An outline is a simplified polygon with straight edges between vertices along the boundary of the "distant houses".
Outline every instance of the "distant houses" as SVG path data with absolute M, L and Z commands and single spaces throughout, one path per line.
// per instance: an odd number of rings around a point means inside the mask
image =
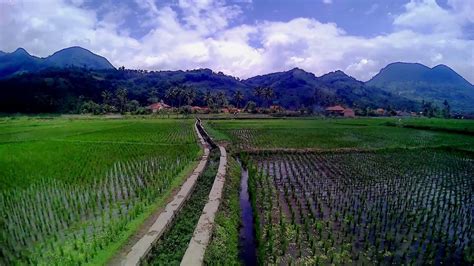
M 152 113 L 155 113 L 162 110 L 170 109 L 171 107 L 170 105 L 166 104 L 162 101 L 159 101 L 161 102 L 151 104 L 146 108 L 152 111 Z
M 225 106 L 218 108 L 212 108 L 205 106 L 197 106 L 199 105 L 191 106 L 187 105 L 180 108 L 173 107 L 161 101 L 160 102 L 154 103 L 146 107 L 151 113 L 163 113 L 162 111 L 183 113 L 185 107 L 187 113 L 198 114 L 221 113 L 234 115 L 245 112 L 252 113 L 266 114 L 274 116 L 301 116 L 317 114 L 318 115 L 325 115 L 329 117 L 336 117 L 355 118 L 356 116 L 379 117 L 391 116 L 404 117 L 414 117 L 419 115 L 417 113 L 398 110 L 379 108 L 373 109 L 367 108 L 363 109 L 357 108 L 358 109 L 347 108 L 341 105 L 330 106 L 326 108 L 317 110 L 317 113 L 288 110 L 279 105 L 271 105 L 267 108 L 260 108 L 258 107 L 254 109 L 256 111 L 250 111 L 246 109 L 238 109 L 231 105 Z
M 209 107 L 193 106 L 191 108 L 192 113 L 210 113 L 210 111 L 211 111 Z
M 326 111 L 326 115 L 333 116 L 349 117 L 350 118 L 355 117 L 355 113 L 353 109 L 347 108 L 345 108 L 339 105 L 334 106 L 328 107 L 324 110 Z

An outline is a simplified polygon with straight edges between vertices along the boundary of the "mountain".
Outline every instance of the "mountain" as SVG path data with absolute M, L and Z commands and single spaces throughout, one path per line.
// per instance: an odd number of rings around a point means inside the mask
M 341 104 L 357 107 L 382 107 L 386 108 L 391 107 L 404 110 L 410 110 L 418 108 L 416 103 L 407 99 L 393 95 L 379 89 L 367 86 L 362 82 L 350 77 L 340 70 L 326 74 L 318 78 L 313 74 L 298 68 L 295 68 L 289 71 L 273 73 L 265 75 L 258 76 L 245 80 L 244 83 L 252 87 L 256 87 L 260 86 L 273 88 L 277 99 L 277 103 L 283 106 L 293 108 L 297 108 L 302 105 L 307 106 L 317 105 L 322 106 Z
M 36 71 L 41 68 L 42 63 L 41 59 L 30 55 L 27 51 L 22 48 L 18 48 L 18 49 L 11 53 L 5 53 L 0 56 L 0 78 L 2 77 L 9 76 L 26 72 Z
M 232 98 L 236 90 L 243 92 L 244 100 L 240 106 L 250 100 L 257 102 L 260 106 L 269 103 L 255 95 L 255 87 L 264 86 L 273 88 L 275 96 L 272 100 L 272 104 L 277 104 L 289 109 L 295 110 L 302 107 L 323 107 L 336 104 L 363 108 L 368 107 L 391 107 L 404 110 L 417 110 L 417 103 L 391 94 L 376 88 L 372 88 L 340 71 L 333 72 L 318 78 L 313 74 L 300 69 L 293 69 L 288 71 L 269 74 L 243 80 L 207 69 L 202 69 L 183 71 L 155 71 L 77 68 L 47 68 L 41 70 L 0 80 L 0 112 L 24 112 L 29 113 L 48 112 L 59 113 L 76 112 L 83 101 L 90 100 L 100 103 L 102 102 L 101 92 L 106 91 L 114 92 L 120 88 L 127 88 L 129 99 L 137 100 L 142 105 L 146 105 L 152 91 L 156 91 L 157 97 L 164 100 L 170 104 L 177 105 L 179 101 L 166 98 L 166 91 L 173 86 L 188 86 L 196 89 L 196 98 L 192 105 L 206 105 L 204 95 L 209 91 L 215 95 L 220 92 L 226 94 L 230 103 L 236 105 Z
M 111 69 L 115 67 L 105 58 L 101 56 L 97 55 L 86 49 L 75 46 L 77 47 L 72 47 L 61 50 L 46 58 L 45 57 L 45 62 L 47 65 L 61 68 L 68 67 L 82 67 L 94 69 Z
M 35 72 L 52 67 L 62 68 L 71 67 L 83 67 L 93 69 L 113 69 L 113 67 L 108 60 L 85 49 L 80 47 L 70 47 L 57 52 L 52 55 L 45 58 L 40 58 L 30 55 L 24 48 L 19 48 L 15 51 L 11 53 L 0 53 L 0 78 L 3 78 L 19 74 L 30 72 Z
M 365 84 L 369 86 L 373 86 L 394 94 L 419 101 L 431 101 L 439 105 L 446 100 L 449 102 L 453 110 L 460 111 L 474 112 L 474 86 L 453 70 L 447 66 L 443 65 L 439 65 L 432 68 L 416 63 L 392 63 L 383 68 L 379 73 Z
M 298 68 L 295 68 L 289 71 L 272 73 L 253 77 L 243 81 L 244 84 L 251 88 L 260 87 L 271 87 L 273 90 L 276 97 L 276 103 L 288 108 L 297 108 L 302 105 L 309 106 L 314 104 L 315 89 L 322 85 L 314 74 L 310 73 Z M 253 100 L 258 102 L 258 98 Z

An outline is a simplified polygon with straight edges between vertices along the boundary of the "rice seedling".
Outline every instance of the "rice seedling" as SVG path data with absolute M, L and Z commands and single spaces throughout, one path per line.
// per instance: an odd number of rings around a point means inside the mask
M 33 264 L 83 264 L 91 262 L 102 251 L 115 241 L 126 228 L 127 224 L 135 219 L 161 195 L 170 189 L 171 182 L 189 165 L 198 158 L 200 150 L 195 141 L 192 120 L 181 121 L 165 120 L 133 120 L 110 121 L 106 120 L 78 121 L 64 121 L 59 119 L 42 124 L 38 121 L 23 121 L 10 125 L 9 132 L 0 134 L 2 164 L 0 168 L 2 179 L 2 186 L 0 192 L 0 235 L 1 251 L 0 262 L 6 264 L 24 263 Z
M 321 264 L 372 263 L 393 264 L 472 264 L 473 232 L 474 180 L 471 175 L 474 170 L 474 157 L 472 153 L 442 149 L 395 150 L 373 152 L 335 152 L 309 153 L 263 152 L 251 155 L 248 161 L 253 167 L 250 182 L 252 196 L 256 212 L 256 218 L 259 258 L 263 264 L 287 264 L 298 263 Z

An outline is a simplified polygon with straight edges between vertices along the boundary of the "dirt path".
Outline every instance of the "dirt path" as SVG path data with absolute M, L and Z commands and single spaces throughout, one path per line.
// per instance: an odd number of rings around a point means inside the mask
M 225 179 L 227 163 L 227 154 L 225 149 L 223 146 L 219 146 L 220 154 L 221 154 L 217 173 L 213 185 L 209 194 L 209 199 L 204 207 L 201 215 L 190 242 L 181 262 L 181 265 L 202 265 L 203 263 L 205 251 L 210 241 L 211 235 L 213 230 L 215 217 L 221 201 Z
M 130 238 L 129 242 L 116 257 L 111 260 L 109 265 L 140 265 L 141 259 L 145 257 L 151 249 L 153 245 L 161 236 L 172 223 L 174 218 L 191 194 L 195 186 L 197 180 L 199 176 L 203 171 L 208 161 L 210 151 L 209 146 L 199 129 L 200 125 L 200 121 L 196 121 L 195 128 L 200 143 L 204 149 L 204 153 L 198 165 L 190 176 L 186 180 L 178 191 L 173 193 L 173 197 L 164 208 L 157 210 L 143 225 L 134 236 Z

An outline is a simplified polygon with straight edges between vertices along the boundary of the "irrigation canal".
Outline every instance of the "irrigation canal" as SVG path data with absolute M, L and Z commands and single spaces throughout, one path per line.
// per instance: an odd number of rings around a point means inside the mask
M 255 236 L 253 213 L 252 205 L 251 205 L 248 188 L 248 177 L 249 179 L 248 170 L 244 167 L 240 161 L 239 162 L 241 169 L 241 179 L 240 194 L 239 198 L 241 211 L 241 226 L 239 234 L 239 257 L 244 265 L 257 265 L 256 245 Z

